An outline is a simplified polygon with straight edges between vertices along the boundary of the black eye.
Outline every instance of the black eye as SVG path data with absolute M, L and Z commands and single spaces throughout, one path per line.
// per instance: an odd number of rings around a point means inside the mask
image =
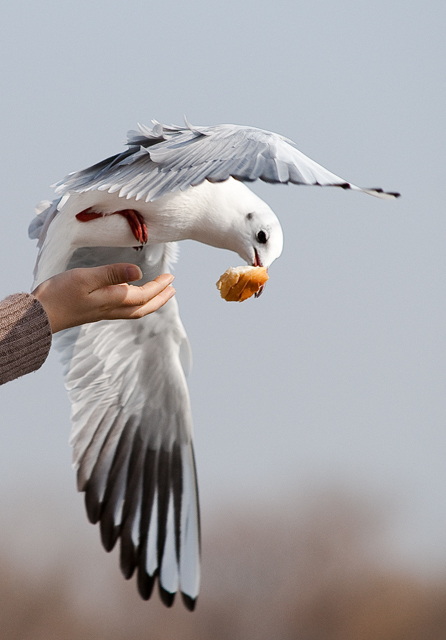
M 267 234 L 264 230 L 260 230 L 256 235 L 256 237 L 257 241 L 261 244 L 265 244 L 267 242 L 268 238 Z

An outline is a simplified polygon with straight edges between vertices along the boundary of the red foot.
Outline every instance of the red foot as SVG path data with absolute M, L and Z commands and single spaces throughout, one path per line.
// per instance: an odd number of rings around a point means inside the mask
M 143 244 L 146 244 L 148 239 L 148 234 L 147 227 L 141 214 L 134 210 L 131 209 L 121 210 L 122 211 L 115 212 L 125 217 L 128 222 L 133 234 L 137 240 Z
M 118 214 L 124 216 L 129 224 L 131 230 L 137 241 L 142 244 L 146 244 L 148 239 L 148 233 L 146 224 L 142 215 L 136 211 L 131 209 L 127 209 L 108 213 L 96 212 L 90 207 L 76 215 L 76 218 L 81 222 L 86 222 L 105 216 Z

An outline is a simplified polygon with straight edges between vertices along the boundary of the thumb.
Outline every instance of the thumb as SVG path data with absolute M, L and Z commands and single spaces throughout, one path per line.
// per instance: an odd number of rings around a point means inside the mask
M 91 268 L 89 270 L 89 278 L 90 292 L 108 286 L 139 280 L 143 275 L 140 268 L 137 265 L 125 263 L 114 264 Z

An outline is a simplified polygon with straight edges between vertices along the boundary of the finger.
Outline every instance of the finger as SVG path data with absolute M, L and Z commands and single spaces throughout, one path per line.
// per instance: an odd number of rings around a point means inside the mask
M 128 306 L 139 306 L 145 304 L 160 293 L 173 282 L 174 278 L 171 274 L 162 274 L 155 279 L 139 287 L 137 286 L 131 286 L 127 287 L 125 296 L 122 302 L 123 305 Z
M 93 298 L 102 305 L 108 307 L 131 307 L 144 305 L 157 295 L 173 281 L 174 277 L 170 274 L 162 274 L 152 281 L 140 286 L 136 286 L 125 284 L 105 287 L 92 293 Z
M 117 263 L 115 264 L 89 268 L 86 273 L 88 289 L 89 293 L 108 286 L 117 285 L 138 280 L 142 277 L 141 269 L 136 265 L 129 263 Z
M 109 318 L 112 319 L 136 319 L 141 318 L 150 313 L 156 311 L 169 301 L 174 296 L 176 292 L 172 286 L 168 285 L 157 295 L 149 299 L 145 304 L 116 308 L 110 311 Z

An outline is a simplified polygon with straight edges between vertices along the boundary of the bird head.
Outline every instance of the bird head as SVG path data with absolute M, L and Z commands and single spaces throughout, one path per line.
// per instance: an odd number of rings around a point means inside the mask
M 203 194 L 204 213 L 200 221 L 200 235 L 194 239 L 235 252 L 251 266 L 262 266 L 267 268 L 281 255 L 283 246 L 283 234 L 279 220 L 269 206 L 243 183 L 232 178 L 223 182 L 211 184 L 205 183 L 194 189 L 198 193 Z
M 206 244 L 235 252 L 251 266 L 262 266 L 267 268 L 281 255 L 283 246 L 283 234 L 279 220 L 269 206 L 243 183 L 230 177 L 227 181 L 216 183 L 204 182 L 182 194 L 188 198 L 188 209 L 196 214 L 196 221 L 191 238 Z
M 227 201 L 226 205 L 227 215 L 231 227 L 228 237 L 231 244 L 229 248 L 237 252 L 250 266 L 262 266 L 267 268 L 281 255 L 283 247 L 283 232 L 278 218 L 267 204 L 249 189 L 245 184 L 233 179 L 231 179 L 224 183 L 226 190 Z
M 262 266 L 268 268 L 272 263 L 276 259 L 281 255 L 283 246 L 283 235 L 281 226 L 277 218 L 270 208 L 262 202 L 263 207 L 258 207 L 245 213 L 245 232 L 243 235 L 243 247 L 239 254 L 249 264 L 253 266 Z

